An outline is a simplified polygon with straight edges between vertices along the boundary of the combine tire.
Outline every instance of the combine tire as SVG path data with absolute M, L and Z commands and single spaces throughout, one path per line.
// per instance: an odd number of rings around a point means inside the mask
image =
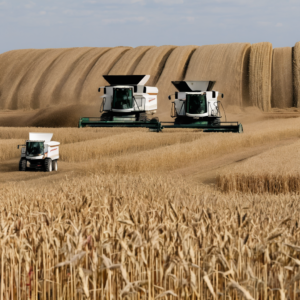
M 53 171 L 57 171 L 58 169 L 58 164 L 57 160 L 53 160 L 52 163 L 52 169 Z
M 19 171 L 26 171 L 26 159 L 21 159 L 19 163 Z
M 47 172 L 51 172 L 52 170 L 52 160 L 50 158 L 46 158 L 48 159 L 45 159 L 45 171 Z

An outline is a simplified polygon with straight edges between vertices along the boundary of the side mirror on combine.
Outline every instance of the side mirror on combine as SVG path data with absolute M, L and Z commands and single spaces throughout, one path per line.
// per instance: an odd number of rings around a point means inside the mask
M 101 90 L 101 88 L 98 88 L 98 92 L 102 91 Z
M 170 96 L 169 94 L 168 99 L 171 100 L 171 95 Z
M 221 97 L 222 98 L 224 98 L 224 94 L 222 92 Z

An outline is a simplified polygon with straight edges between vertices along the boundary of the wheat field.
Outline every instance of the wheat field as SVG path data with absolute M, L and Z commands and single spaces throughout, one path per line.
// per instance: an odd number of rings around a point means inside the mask
M 300 191 L 299 158 L 300 119 L 299 108 L 299 42 L 292 48 L 273 48 L 270 43 L 235 43 L 213 45 L 120 47 L 16 50 L 0 54 L 0 300 L 95 300 L 140 299 L 239 300 L 297 300 L 300 292 L 299 195 Z M 229 120 L 241 121 L 244 127 L 244 134 L 224 133 L 205 133 L 200 130 L 182 129 L 166 129 L 161 133 L 152 133 L 145 129 L 113 128 L 75 128 L 81 116 L 99 116 L 100 103 L 97 88 L 106 84 L 102 75 L 151 74 L 149 84 L 159 87 L 158 116 L 166 117 L 172 107 L 166 96 L 175 93 L 172 80 L 217 80 L 215 88 L 226 95 L 222 103 L 227 108 Z M 20 150 L 16 146 L 24 144 L 29 132 L 53 132 L 53 140 L 61 142 L 58 172 L 29 171 L 18 172 Z
M 168 299 L 223 299 L 228 298 L 241 299 L 296 299 L 299 287 L 299 227 L 299 203 L 296 196 L 243 196 L 235 194 L 226 196 L 212 189 L 188 185 L 180 178 L 171 177 L 166 174 L 112 175 L 105 174 L 66 179 L 58 183 L 42 187 L 28 188 L 26 184 L 8 184 L 0 187 L 1 213 L 1 287 L 0 294 L 2 299 Z
M 300 193 L 300 172 L 299 168 L 300 162 L 300 142 L 298 141 L 289 145 L 274 148 L 259 155 L 248 159 L 239 164 L 233 168 L 222 170 L 222 174 L 219 174 L 217 184 L 220 189 L 225 192 L 232 191 L 240 191 L 244 193 L 272 193 L 276 194 L 285 193 Z M 282 163 L 277 163 L 279 159 Z
M 248 152 L 243 169 L 251 167 L 257 170 L 263 160 L 266 167 L 272 163 L 272 157 L 277 154 L 284 157 L 289 153 L 289 161 L 277 161 L 277 172 L 285 164 L 297 168 L 299 157 L 300 118 L 266 119 L 255 122 L 245 123 L 245 134 L 217 133 L 204 133 L 198 130 L 180 129 L 167 130 L 162 133 L 150 133 L 146 129 L 112 128 L 60 128 L 0 127 L 0 244 L 0 299 L 59 299 L 63 300 L 72 299 L 215 299 L 297 299 L 299 288 L 299 208 L 298 193 L 277 191 L 277 193 L 230 190 L 225 191 L 218 187 L 215 174 L 215 185 L 198 181 L 195 172 L 201 171 L 207 162 L 217 160 L 212 166 L 216 168 L 221 157 L 229 161 L 230 155 L 236 156 L 229 168 L 233 170 L 239 167 L 238 156 Z M 53 132 L 53 140 L 61 141 L 59 172 L 17 172 L 20 152 L 16 147 L 28 138 L 28 132 Z M 190 176 L 182 175 L 181 168 L 189 170 Z M 265 172 L 271 174 L 271 170 L 265 167 Z M 285 142 L 286 146 L 273 146 Z M 257 152 L 254 157 L 251 148 Z
M 118 173 L 137 172 L 149 170 L 163 170 L 167 171 L 187 165 L 192 161 L 229 153 L 233 151 L 289 138 L 300 138 L 300 118 L 281 120 L 279 125 L 277 119 L 264 121 L 246 126 L 246 132 L 241 135 L 232 133 L 204 133 L 198 130 L 180 129 L 166 130 L 162 133 L 149 133 L 147 129 L 113 128 L 85 128 L 81 129 L 73 128 L 20 128 L 0 127 L 0 140 L 8 153 L 11 149 L 11 158 L 19 157 L 17 146 L 20 141 L 24 142 L 28 137 L 28 132 L 50 132 L 54 134 L 52 140 L 61 141 L 61 160 L 68 162 L 82 162 L 87 161 L 90 165 L 108 172 Z M 0 161 L 6 159 L 0 154 Z M 247 128 L 252 129 L 247 133 Z

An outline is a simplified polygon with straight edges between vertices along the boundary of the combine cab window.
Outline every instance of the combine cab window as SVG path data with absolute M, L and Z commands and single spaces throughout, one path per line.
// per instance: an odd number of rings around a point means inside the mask
M 30 156 L 32 157 L 37 156 L 44 155 L 44 143 L 42 142 L 27 142 L 26 147 L 26 156 Z
M 115 89 L 114 90 L 113 99 L 113 103 L 112 108 L 115 109 L 128 109 L 133 108 L 133 102 L 132 89 L 122 88 L 117 88 Z
M 186 111 L 187 113 L 194 114 L 202 114 L 207 112 L 207 108 L 206 95 L 193 94 L 189 94 L 187 95 L 187 99 L 186 106 L 187 104 Z

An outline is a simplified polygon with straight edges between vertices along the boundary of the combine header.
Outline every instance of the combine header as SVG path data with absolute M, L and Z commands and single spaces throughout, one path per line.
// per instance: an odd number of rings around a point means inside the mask
M 155 118 L 149 119 L 147 118 L 157 112 L 157 99 L 158 89 L 154 87 L 145 86 L 151 75 L 122 75 L 124 76 L 114 75 L 111 76 L 107 75 L 104 78 L 111 86 L 99 87 L 98 92 L 104 87 L 104 95 L 100 98 L 103 98 L 100 109 L 102 115 L 98 118 L 84 117 L 79 120 L 79 128 L 84 127 L 144 127 L 157 132 L 161 131 L 161 123 Z
M 242 124 L 237 122 L 222 122 L 219 106 L 220 101 L 217 100 L 219 92 L 212 90 L 215 83 L 215 81 L 172 81 L 172 83 L 179 92 L 175 92 L 175 99 L 172 103 L 171 117 L 175 118 L 175 122 L 162 122 L 162 128 L 193 128 L 204 129 L 204 132 L 233 132 L 242 133 L 243 129 Z M 171 96 L 169 96 L 169 100 L 171 100 Z M 223 94 L 220 95 L 223 99 Z

